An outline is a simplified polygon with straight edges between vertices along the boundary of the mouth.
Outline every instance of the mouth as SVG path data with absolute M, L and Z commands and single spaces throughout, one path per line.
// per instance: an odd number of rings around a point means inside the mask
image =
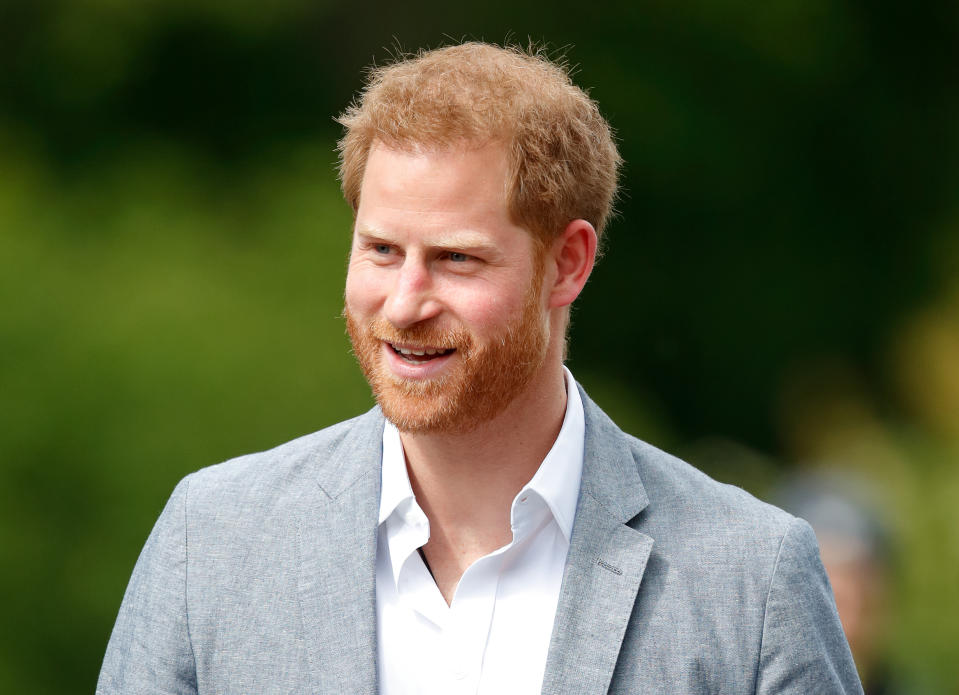
M 427 363 L 455 352 L 455 348 L 442 348 L 422 346 L 400 345 L 391 343 L 387 343 L 390 348 L 406 363 L 415 365 Z

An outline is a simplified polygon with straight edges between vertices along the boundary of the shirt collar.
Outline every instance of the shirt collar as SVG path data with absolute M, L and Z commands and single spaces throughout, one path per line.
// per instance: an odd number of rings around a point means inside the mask
M 584 456 L 585 422 L 583 405 L 574 377 L 564 365 L 567 401 L 563 424 L 555 442 L 532 478 L 512 502 L 514 518 L 518 501 L 532 492 L 544 501 L 568 542 L 571 536 L 580 486 Z M 383 434 L 382 485 L 378 524 L 383 524 L 397 509 L 404 518 L 417 506 L 409 479 L 401 440 L 398 429 L 387 419 Z
M 514 518 L 518 502 L 532 491 L 545 502 L 568 543 L 571 536 L 581 481 L 584 453 L 585 421 L 583 404 L 574 378 L 569 370 L 564 366 L 567 396 L 566 410 L 562 426 L 555 442 L 532 478 L 513 501 Z
M 383 437 L 382 484 L 379 517 L 379 526 L 388 548 L 391 570 L 395 586 L 400 587 L 401 572 L 417 548 L 422 546 L 429 540 L 429 529 L 428 520 L 416 502 L 409 479 L 401 440 L 397 428 L 387 420 L 384 428 Z
M 382 524 L 404 502 L 415 499 L 411 486 L 406 466 L 405 457 L 399 432 L 388 419 L 384 425 L 383 440 L 382 471 L 382 487 L 378 523 Z

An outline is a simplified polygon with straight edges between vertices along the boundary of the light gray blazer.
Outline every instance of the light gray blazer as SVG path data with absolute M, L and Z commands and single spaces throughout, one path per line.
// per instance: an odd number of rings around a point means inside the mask
M 734 487 L 719 484 L 685 463 L 623 433 L 584 393 L 586 436 L 582 485 L 548 658 L 542 693 L 582 695 L 590 693 L 862 693 L 810 526 Z M 125 595 L 100 674 L 96 693 L 247 693 L 375 693 L 377 685 L 374 576 L 383 418 L 378 409 L 266 452 L 243 457 L 188 475 L 176 488 L 142 551 Z

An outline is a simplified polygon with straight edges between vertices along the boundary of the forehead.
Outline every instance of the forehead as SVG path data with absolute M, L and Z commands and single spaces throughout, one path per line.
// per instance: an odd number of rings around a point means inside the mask
M 480 145 L 464 144 L 441 148 L 392 148 L 378 142 L 371 148 L 363 177 L 357 221 L 370 216 L 400 218 L 409 215 L 424 215 L 451 222 L 454 218 L 466 223 L 481 221 L 492 224 L 511 224 L 507 207 L 508 167 L 506 148 L 499 141 Z

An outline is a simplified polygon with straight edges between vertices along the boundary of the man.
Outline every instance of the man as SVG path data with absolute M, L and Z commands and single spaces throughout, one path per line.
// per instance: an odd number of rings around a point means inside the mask
M 104 662 L 97 692 L 548 693 L 861 693 L 809 526 L 621 432 L 582 392 L 563 365 L 569 308 L 591 273 L 597 246 L 614 197 L 619 156 L 599 108 L 554 63 L 519 51 L 473 43 L 437 50 L 376 70 L 358 102 L 342 117 L 341 172 L 344 191 L 356 214 L 344 309 L 353 349 L 379 403 L 372 412 L 267 452 L 241 458 L 188 476 L 175 490 L 134 570 Z

